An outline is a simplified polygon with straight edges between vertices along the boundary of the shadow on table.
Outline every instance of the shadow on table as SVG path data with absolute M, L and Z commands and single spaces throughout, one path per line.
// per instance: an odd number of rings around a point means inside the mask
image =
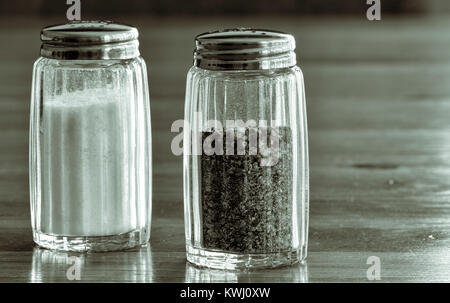
M 33 251 L 30 273 L 29 274 L 29 282 L 136 282 L 153 282 L 153 269 L 151 249 L 149 245 L 148 246 L 126 251 L 102 253 L 77 253 L 54 251 L 35 247 Z
M 198 267 L 188 262 L 186 263 L 185 282 L 190 283 L 199 283 L 220 282 L 233 283 L 238 282 L 242 283 L 249 282 L 286 282 L 305 283 L 309 281 L 308 270 L 307 263 L 274 269 L 247 271 L 232 271 L 203 268 Z

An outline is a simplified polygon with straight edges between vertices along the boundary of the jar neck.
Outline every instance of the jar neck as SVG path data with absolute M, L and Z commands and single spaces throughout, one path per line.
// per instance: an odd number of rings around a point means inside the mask
M 293 51 L 275 55 L 277 56 L 258 56 L 255 54 L 236 54 L 232 56 L 220 54 L 204 54 L 194 53 L 194 66 L 204 69 L 213 70 L 268 70 L 286 68 L 292 67 L 296 65 L 296 55 Z
M 40 53 L 42 57 L 53 59 L 66 60 L 114 60 L 129 59 L 137 57 L 140 55 L 139 50 L 139 44 L 138 40 L 125 41 L 127 42 L 105 44 L 83 45 L 60 45 L 49 43 L 44 43 L 42 44 Z

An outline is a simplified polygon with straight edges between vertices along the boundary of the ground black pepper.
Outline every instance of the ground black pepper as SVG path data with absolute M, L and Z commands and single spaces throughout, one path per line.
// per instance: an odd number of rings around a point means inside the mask
M 203 240 L 204 248 L 241 253 L 263 253 L 284 251 L 291 249 L 292 231 L 292 137 L 290 127 L 278 128 L 279 138 L 279 160 L 275 166 L 261 166 L 262 155 L 258 149 L 258 155 L 249 155 L 247 149 L 245 155 L 225 155 L 226 131 L 223 137 L 224 155 L 201 155 L 201 181 Z M 244 141 L 245 146 L 249 146 L 248 129 Z M 203 141 L 213 132 L 203 132 L 202 137 Z M 236 149 L 238 141 L 234 135 L 234 145 Z

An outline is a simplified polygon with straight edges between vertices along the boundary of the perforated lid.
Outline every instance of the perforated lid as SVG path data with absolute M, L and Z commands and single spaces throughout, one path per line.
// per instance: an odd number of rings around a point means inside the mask
M 238 28 L 200 34 L 195 38 L 196 46 L 194 53 L 194 65 L 204 69 L 219 70 L 252 70 L 269 69 L 289 67 L 296 65 L 295 44 L 295 40 L 293 36 L 285 33 L 274 31 L 254 29 Z
M 127 59 L 139 56 L 139 50 L 138 33 L 137 29 L 129 25 L 117 24 L 107 21 L 76 21 L 65 24 L 55 25 L 43 28 L 41 32 L 41 39 L 42 43 L 41 50 L 41 55 L 44 57 L 57 59 L 74 60 L 116 59 Z

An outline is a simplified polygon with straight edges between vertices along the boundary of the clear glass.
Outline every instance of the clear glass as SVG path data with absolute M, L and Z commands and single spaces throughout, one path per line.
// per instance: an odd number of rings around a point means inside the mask
M 296 66 L 291 68 L 251 71 L 213 71 L 192 67 L 188 73 L 186 93 L 185 112 L 184 153 L 184 201 L 186 248 L 188 261 L 200 266 L 223 269 L 237 269 L 273 267 L 292 264 L 305 259 L 307 254 L 309 189 L 307 127 L 305 98 L 302 71 Z M 243 155 L 230 155 L 225 152 L 221 155 L 206 153 L 205 144 L 208 135 L 216 132 L 210 130 L 222 127 L 222 144 L 226 145 L 228 133 L 227 124 L 229 120 L 254 121 L 260 126 L 279 131 L 279 151 L 277 164 L 265 167 L 259 161 L 261 157 L 250 153 L 250 149 Z M 249 139 L 251 127 L 247 127 L 245 133 Z M 210 131 L 205 135 L 205 129 Z
M 56 60 L 41 57 L 34 64 L 31 102 L 30 125 L 30 189 L 31 219 L 34 242 L 45 248 L 70 251 L 106 251 L 130 248 L 147 242 L 150 237 L 152 185 L 150 109 L 146 67 L 141 57 L 127 60 Z

